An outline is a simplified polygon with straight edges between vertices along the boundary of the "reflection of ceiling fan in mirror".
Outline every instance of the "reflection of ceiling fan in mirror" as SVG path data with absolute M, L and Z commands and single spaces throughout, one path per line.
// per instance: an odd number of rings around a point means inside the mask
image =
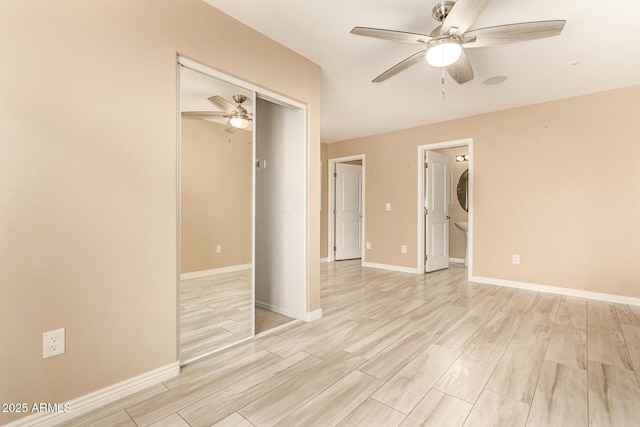
M 210 102 L 222 111 L 190 111 L 181 113 L 182 117 L 207 120 L 224 117 L 228 118 L 224 130 L 229 133 L 234 133 L 239 129 L 243 129 L 247 127 L 252 119 L 251 114 L 241 105 L 248 99 L 243 95 L 233 95 L 233 99 L 237 106 L 220 96 L 216 95 L 208 98 Z
M 364 27 L 355 27 L 350 34 L 421 45 L 425 48 L 397 64 L 375 78 L 372 82 L 381 82 L 425 59 L 432 66 L 445 69 L 457 83 L 462 84 L 473 79 L 474 75 L 472 67 L 464 51 L 469 48 L 491 47 L 503 44 L 533 40 L 559 35 L 567 21 L 559 20 L 524 22 L 476 29 L 468 31 L 476 19 L 491 0 L 459 0 L 457 1 L 442 1 L 432 8 L 432 17 L 442 23 L 428 35 L 408 32 Z

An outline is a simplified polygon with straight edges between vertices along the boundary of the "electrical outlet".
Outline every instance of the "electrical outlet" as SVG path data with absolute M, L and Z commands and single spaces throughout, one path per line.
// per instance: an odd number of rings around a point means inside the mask
M 371 242 L 366 242 L 366 249 L 371 249 Z
M 222 247 L 221 245 L 217 245 L 216 248 L 216 253 L 220 254 L 221 252 L 222 254 Z
M 404 254 L 408 253 L 407 252 L 407 247 L 406 245 L 402 245 L 401 248 L 401 252 Z
M 51 357 L 65 353 L 65 328 L 55 330 L 46 332 L 43 333 L 43 359 Z
M 515 264 L 520 264 L 520 255 L 516 254 L 513 254 L 512 257 L 512 263 Z

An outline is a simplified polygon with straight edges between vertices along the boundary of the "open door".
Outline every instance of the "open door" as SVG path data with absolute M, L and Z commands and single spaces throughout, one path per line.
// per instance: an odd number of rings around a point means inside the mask
M 449 224 L 450 186 L 448 156 L 432 151 L 426 151 L 425 160 L 424 210 L 425 232 L 425 271 L 429 272 L 449 267 Z
M 362 165 L 342 163 L 336 163 L 335 176 L 335 248 L 335 260 L 357 259 L 362 258 Z

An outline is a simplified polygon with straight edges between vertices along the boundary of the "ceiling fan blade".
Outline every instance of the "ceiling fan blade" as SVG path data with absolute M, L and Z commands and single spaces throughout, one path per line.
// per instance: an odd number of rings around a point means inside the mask
M 222 97 L 217 95 L 214 96 L 210 97 L 209 96 L 208 100 L 217 107 L 222 110 L 228 113 L 234 112 L 236 110 L 236 106 Z
M 519 23 L 490 27 L 482 28 L 470 31 L 465 34 L 464 38 L 476 39 L 463 44 L 465 48 L 470 48 L 485 47 L 503 44 L 533 40 L 556 36 L 562 32 L 566 22 L 565 20 L 552 20 L 548 21 L 540 21 Z
M 458 84 L 462 84 L 473 79 L 474 75 L 473 70 L 471 64 L 466 55 L 463 51 L 460 57 L 456 62 L 449 66 L 445 67 L 448 73 Z
M 471 26 L 490 1 L 491 0 L 458 0 L 452 8 L 442 25 L 442 33 L 451 35 L 455 34 L 459 36 L 463 35 Z
M 425 59 L 426 50 L 422 50 L 400 62 L 387 70 L 372 80 L 372 82 L 378 83 L 388 79 L 393 76 L 415 64 Z
M 239 129 L 231 125 L 230 120 L 228 120 L 224 128 L 224 130 L 225 132 L 233 134 L 234 133 Z
M 364 27 L 356 27 L 351 30 L 351 34 L 399 42 L 415 44 L 424 44 L 434 39 L 431 36 L 423 34 L 399 31 Z
M 202 111 L 187 111 L 185 112 L 181 112 L 181 116 L 185 118 L 193 118 L 202 119 L 215 118 L 224 117 L 228 115 L 224 112 Z

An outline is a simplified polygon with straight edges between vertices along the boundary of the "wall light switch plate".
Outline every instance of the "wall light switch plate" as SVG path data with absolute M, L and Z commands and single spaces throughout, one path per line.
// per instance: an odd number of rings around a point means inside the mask
M 366 242 L 366 249 L 371 249 L 371 242 Z
M 217 245 L 216 248 L 216 253 L 220 254 L 221 252 L 222 254 L 222 247 L 221 245 Z
M 391 203 L 386 203 L 386 211 L 391 211 Z
M 43 359 L 63 354 L 65 353 L 65 329 L 64 328 L 45 332 L 43 334 Z
M 405 254 L 407 253 L 407 247 L 406 245 L 402 245 L 401 250 L 402 253 Z
M 513 254 L 512 257 L 512 263 L 515 264 L 520 264 L 520 255 L 516 254 Z

